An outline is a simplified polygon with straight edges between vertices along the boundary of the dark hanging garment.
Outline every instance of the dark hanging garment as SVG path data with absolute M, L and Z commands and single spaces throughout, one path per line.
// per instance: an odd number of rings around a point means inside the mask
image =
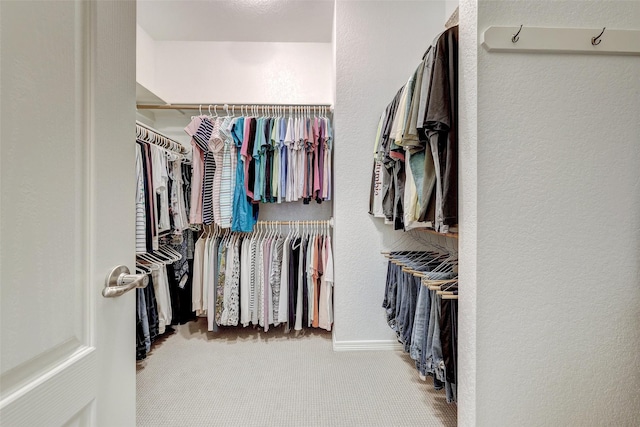
M 440 329 L 440 337 L 442 346 L 443 358 L 446 370 L 446 381 L 452 383 L 456 383 L 455 372 L 455 357 L 456 353 L 455 346 L 455 337 L 458 333 L 455 333 L 453 314 L 455 313 L 455 309 L 451 306 L 458 303 L 454 301 L 442 299 L 441 304 Z
M 185 274 L 181 276 L 176 268 L 178 263 L 182 263 L 182 259 L 173 264 L 167 264 L 167 278 L 169 285 L 169 295 L 171 299 L 171 325 L 180 325 L 194 319 L 194 314 L 191 310 L 191 297 L 190 286 L 186 286 L 189 279 L 189 275 Z M 188 269 L 188 263 L 184 255 L 184 267 Z M 180 286 L 182 283 L 183 287 Z
M 264 201 L 268 203 L 273 202 L 271 183 L 273 163 L 273 148 L 271 144 L 271 134 L 273 123 L 273 119 L 268 118 L 266 122 L 265 129 L 265 156 L 266 160 L 265 169 L 265 186 Z
M 395 189 L 394 190 L 394 205 L 393 210 L 394 230 L 404 230 L 404 196 L 406 179 L 405 162 L 402 160 L 398 160 L 394 162 L 393 172 Z
M 153 206 L 150 202 L 151 198 L 150 193 L 152 192 L 151 185 L 148 160 L 149 158 L 149 154 L 147 150 L 147 145 L 143 143 L 137 142 L 141 148 L 143 172 L 143 180 L 145 199 L 145 218 L 146 222 L 145 229 L 145 234 L 146 248 L 147 252 L 153 251 L 152 230 L 153 225 L 152 208 Z
M 304 240 L 302 244 L 302 282 L 303 290 L 302 295 L 303 299 L 302 308 L 302 323 L 303 327 L 307 327 L 309 318 L 308 313 L 308 283 L 307 268 L 309 268 L 307 262 L 308 240 Z
M 136 289 L 136 303 L 137 307 L 136 314 L 136 360 L 140 360 L 145 358 L 150 347 L 150 341 L 149 328 L 147 316 L 146 305 L 143 289 Z
M 148 275 L 149 282 L 147 286 L 143 289 L 144 291 L 148 319 L 150 338 L 152 342 L 158 337 L 159 333 L 159 319 L 158 315 L 153 281 L 152 275 Z
M 171 245 L 174 250 L 182 255 L 182 258 L 172 264 L 167 265 L 167 272 L 172 308 L 172 324 L 182 324 L 195 319 L 195 314 L 192 310 L 192 279 L 190 273 L 192 270 L 193 260 L 189 260 L 188 255 L 188 240 L 185 235 L 181 244 Z
M 324 178 L 324 166 L 325 144 L 325 138 L 322 130 L 320 130 L 319 133 L 318 140 L 316 141 L 317 145 L 316 155 L 319 180 L 320 184 L 320 190 L 315 193 L 316 202 L 321 205 L 322 201 L 322 193 Z M 320 129 L 324 128 L 321 124 Z
M 183 200 L 185 208 L 187 218 L 189 217 L 190 209 L 190 200 L 191 186 L 192 166 L 188 164 L 182 163 L 181 168 L 183 187 Z
M 247 152 L 249 156 L 248 176 L 244 178 L 249 180 L 247 181 L 248 187 L 248 198 L 250 202 L 254 202 L 253 198 L 255 183 L 255 162 L 253 159 L 253 154 L 256 136 L 256 125 L 257 123 L 255 118 L 250 118 L 249 127 L 249 136 L 248 141 Z
M 424 129 L 430 134 L 437 133 L 431 138 L 437 138 L 439 162 L 438 166 L 441 173 L 443 221 L 445 225 L 454 225 L 458 222 L 457 204 L 458 196 L 457 192 L 458 138 L 458 26 L 446 30 L 436 41 L 429 98 L 424 119 Z
M 288 278 L 289 282 L 289 302 L 288 300 L 289 314 L 288 319 L 289 327 L 292 328 L 295 324 L 295 316 L 297 303 L 298 281 L 299 259 L 301 247 L 301 239 L 297 238 L 292 241 L 290 245 L 289 270 Z

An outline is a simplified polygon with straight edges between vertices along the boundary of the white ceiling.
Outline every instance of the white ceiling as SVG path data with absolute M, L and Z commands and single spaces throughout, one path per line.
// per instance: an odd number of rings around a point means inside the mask
M 221 41 L 304 42 L 331 42 L 334 4 L 332 0 L 168 0 L 137 0 L 137 23 L 154 39 L 160 41 Z

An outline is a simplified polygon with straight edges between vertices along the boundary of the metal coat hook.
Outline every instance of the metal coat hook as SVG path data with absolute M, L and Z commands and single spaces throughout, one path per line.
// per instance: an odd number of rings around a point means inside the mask
M 594 37 L 591 38 L 591 44 L 594 46 L 596 46 L 600 44 L 602 40 L 600 40 L 601 37 L 606 29 L 606 27 L 604 27 L 602 31 L 598 36 Z
M 523 26 L 523 23 L 520 27 L 520 28 L 517 33 L 513 35 L 512 39 L 512 43 L 517 43 L 519 40 L 519 35 L 522 30 Z

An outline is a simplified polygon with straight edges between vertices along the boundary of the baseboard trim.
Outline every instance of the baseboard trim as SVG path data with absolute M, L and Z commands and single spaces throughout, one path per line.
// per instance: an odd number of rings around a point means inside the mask
M 352 341 L 336 341 L 334 335 L 333 346 L 333 350 L 337 352 L 344 351 L 377 351 L 382 350 L 386 351 L 399 350 L 403 348 L 401 344 L 393 340 L 374 340 Z

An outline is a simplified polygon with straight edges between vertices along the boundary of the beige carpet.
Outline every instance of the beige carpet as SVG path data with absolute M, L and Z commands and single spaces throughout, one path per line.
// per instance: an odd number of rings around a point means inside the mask
M 346 426 L 456 426 L 456 406 L 446 403 L 443 391 L 434 391 L 431 379 L 420 381 L 409 356 L 399 351 L 332 352 L 331 333 L 310 332 L 298 337 L 283 333 L 280 329 L 263 333 L 251 328 L 230 328 L 218 334 L 206 333 L 206 323 L 202 321 L 177 327 L 176 332 L 156 343 L 147 359 L 138 363 L 137 380 L 137 426 Z

